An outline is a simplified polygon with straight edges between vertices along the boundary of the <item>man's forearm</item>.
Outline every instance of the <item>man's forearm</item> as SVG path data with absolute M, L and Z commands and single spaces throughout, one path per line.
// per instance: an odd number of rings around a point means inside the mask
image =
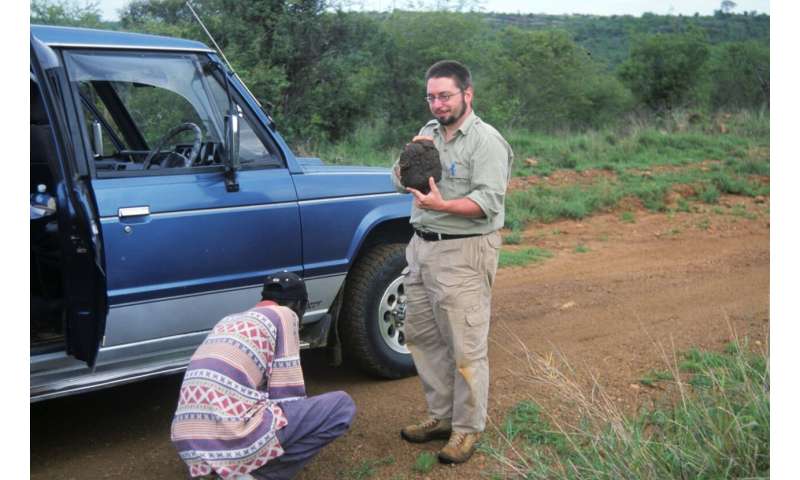
M 484 212 L 478 204 L 469 198 L 464 197 L 450 200 L 444 200 L 441 211 L 452 214 L 470 218 L 478 218 L 485 217 Z

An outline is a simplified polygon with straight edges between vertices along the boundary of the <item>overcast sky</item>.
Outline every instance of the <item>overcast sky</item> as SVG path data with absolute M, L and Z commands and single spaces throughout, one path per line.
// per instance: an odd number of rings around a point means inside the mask
M 478 0 L 484 11 L 523 13 L 569 14 L 573 13 L 602 15 L 627 14 L 638 16 L 646 12 L 661 14 L 674 14 L 693 15 L 696 11 L 702 15 L 712 15 L 714 10 L 719 9 L 721 1 L 713 0 L 555 0 Z M 416 4 L 420 2 L 405 0 L 346 0 L 341 3 L 348 3 L 356 10 L 390 10 L 394 8 L 406 8 L 410 4 Z M 99 6 L 105 20 L 118 20 L 118 10 L 131 0 L 99 0 Z M 770 13 L 769 0 L 738 0 L 734 12 L 755 11 L 762 13 Z M 432 4 L 436 0 L 426 0 L 424 4 Z

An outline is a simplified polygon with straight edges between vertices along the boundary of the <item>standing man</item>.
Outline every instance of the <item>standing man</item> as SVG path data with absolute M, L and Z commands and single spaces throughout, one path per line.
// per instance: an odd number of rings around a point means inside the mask
M 429 418 L 401 430 L 401 436 L 409 442 L 425 442 L 435 439 L 450 439 L 437 456 L 442 463 L 462 463 L 470 458 L 485 427 L 489 380 L 487 349 L 490 316 L 491 290 L 497 267 L 501 238 L 498 231 L 504 224 L 504 200 L 514 155 L 509 145 L 497 131 L 473 113 L 472 104 L 474 93 L 470 71 L 457 61 L 439 61 L 426 72 L 427 91 L 426 100 L 435 119 L 427 123 L 413 140 L 431 139 L 439 151 L 443 174 L 439 185 L 429 178 L 430 192 L 426 195 L 412 188 L 403 189 L 396 167 L 393 179 L 399 191 L 408 190 L 415 198 L 410 221 L 415 231 L 407 249 L 409 270 L 404 281 L 408 307 L 405 325 L 405 338 L 420 377 L 428 406 Z
M 355 413 L 354 401 L 344 392 L 338 391 L 307 398 L 300 361 L 298 327 L 308 302 L 305 284 L 296 274 L 283 272 L 266 278 L 262 292 L 262 301 L 247 311 L 227 316 L 219 322 L 194 354 L 187 368 L 171 430 L 171 438 L 192 477 L 214 474 L 224 479 L 249 480 L 257 479 L 282 480 L 290 479 L 319 451 L 349 428 Z

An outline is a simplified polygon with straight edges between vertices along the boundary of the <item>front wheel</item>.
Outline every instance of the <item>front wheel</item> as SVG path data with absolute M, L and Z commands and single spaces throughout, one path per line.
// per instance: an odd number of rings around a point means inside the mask
M 348 275 L 340 324 L 341 337 L 345 355 L 354 360 L 362 369 L 371 374 L 390 379 L 406 377 L 415 373 L 413 361 L 405 344 L 404 329 L 406 302 L 402 272 L 407 264 L 405 258 L 405 244 L 386 244 L 373 247 L 358 260 Z

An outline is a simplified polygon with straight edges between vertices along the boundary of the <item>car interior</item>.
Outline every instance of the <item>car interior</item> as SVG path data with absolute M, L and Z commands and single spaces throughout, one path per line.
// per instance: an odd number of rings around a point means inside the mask
M 63 347 L 64 330 L 63 291 L 61 269 L 61 258 L 54 191 L 55 186 L 50 164 L 55 155 L 55 148 L 52 138 L 52 132 L 37 83 L 32 78 L 30 84 L 30 178 L 31 200 L 30 235 L 31 252 L 30 256 L 31 300 L 30 329 L 31 350 L 54 349 Z

